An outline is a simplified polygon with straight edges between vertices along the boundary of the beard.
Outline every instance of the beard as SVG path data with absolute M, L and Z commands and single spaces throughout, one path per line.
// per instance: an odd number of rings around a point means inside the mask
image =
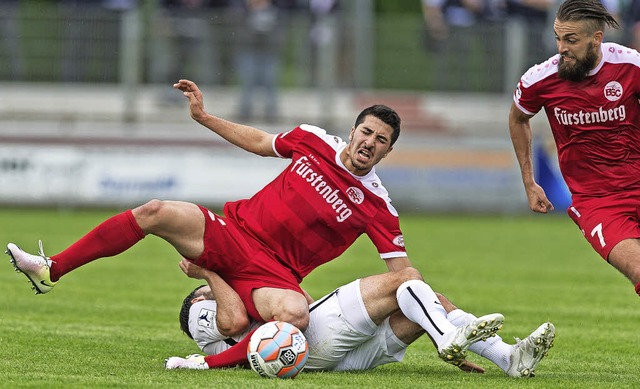
M 562 79 L 575 82 L 581 81 L 585 79 L 590 71 L 595 68 L 598 56 L 594 48 L 593 42 L 588 44 L 586 56 L 582 59 L 576 58 L 573 66 L 564 61 L 564 56 L 561 56 L 558 66 L 558 76 Z

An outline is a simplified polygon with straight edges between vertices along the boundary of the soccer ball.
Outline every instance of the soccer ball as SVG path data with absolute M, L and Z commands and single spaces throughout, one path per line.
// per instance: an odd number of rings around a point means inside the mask
M 247 351 L 247 358 L 252 369 L 262 377 L 275 378 L 293 378 L 303 369 L 308 357 L 308 343 L 302 332 L 296 327 L 289 323 L 280 321 L 273 321 L 260 326 L 251 336 Z

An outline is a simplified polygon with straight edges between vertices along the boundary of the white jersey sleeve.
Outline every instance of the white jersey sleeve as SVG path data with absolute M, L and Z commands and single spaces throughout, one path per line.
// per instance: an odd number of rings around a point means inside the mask
M 194 340 L 202 351 L 207 355 L 214 355 L 226 350 L 244 338 L 249 332 L 258 327 L 261 323 L 252 322 L 248 330 L 238 336 L 230 337 L 223 335 L 218 331 L 216 321 L 216 313 L 217 305 L 215 300 L 202 300 L 192 305 L 189 314 L 189 330 Z

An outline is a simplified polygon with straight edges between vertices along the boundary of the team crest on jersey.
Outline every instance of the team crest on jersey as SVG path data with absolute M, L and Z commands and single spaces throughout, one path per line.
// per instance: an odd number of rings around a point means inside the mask
M 399 247 L 404 247 L 404 240 L 403 235 L 399 235 L 395 237 L 392 242 L 393 242 L 393 244 Z
M 359 188 L 353 187 L 349 187 L 346 191 L 346 193 L 349 198 L 353 203 L 358 204 L 358 205 L 363 203 L 364 199 L 364 193 Z
M 604 96 L 610 101 L 616 101 L 620 99 L 622 95 L 623 91 L 622 85 L 618 82 L 616 81 L 612 81 L 608 83 L 607 83 L 604 88 Z
M 215 316 L 213 311 L 208 309 L 202 308 L 199 313 L 198 316 L 198 325 L 204 327 L 211 327 L 212 324 L 215 319 Z

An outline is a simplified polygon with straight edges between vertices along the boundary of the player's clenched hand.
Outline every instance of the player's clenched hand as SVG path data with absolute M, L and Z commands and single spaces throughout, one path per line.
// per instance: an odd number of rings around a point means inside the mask
M 528 198 L 530 209 L 535 212 L 544 213 L 555 210 L 552 204 L 548 199 L 542 187 L 540 187 L 536 182 L 526 188 L 526 193 Z
M 199 122 L 206 117 L 206 113 L 204 109 L 203 97 L 201 92 L 197 85 L 193 81 L 182 79 L 173 85 L 173 87 L 182 91 L 184 96 L 189 99 L 189 104 L 190 114 L 193 119 Z

